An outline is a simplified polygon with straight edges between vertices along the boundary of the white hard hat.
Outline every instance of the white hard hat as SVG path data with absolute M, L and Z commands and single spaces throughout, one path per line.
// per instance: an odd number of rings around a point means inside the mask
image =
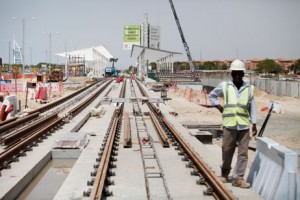
M 246 70 L 245 65 L 241 60 L 234 60 L 230 65 L 230 71 L 244 71 Z

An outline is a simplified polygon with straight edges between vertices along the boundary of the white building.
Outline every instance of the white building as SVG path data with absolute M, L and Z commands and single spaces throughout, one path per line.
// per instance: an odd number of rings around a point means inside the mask
M 99 77 L 102 78 L 105 73 L 105 69 L 107 65 L 108 66 L 110 61 L 108 59 L 113 58 L 112 54 L 102 45 L 100 46 L 94 47 L 78 50 L 56 54 L 56 55 L 60 56 L 65 57 L 66 61 L 65 71 L 68 71 L 67 60 L 68 57 L 84 57 L 85 61 L 85 69 L 90 68 L 91 70 L 89 74 L 95 77 Z

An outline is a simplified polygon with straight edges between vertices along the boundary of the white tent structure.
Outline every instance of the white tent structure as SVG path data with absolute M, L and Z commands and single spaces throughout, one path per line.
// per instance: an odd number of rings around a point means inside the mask
M 55 55 L 65 57 L 66 61 L 65 71 L 67 72 L 67 61 L 68 57 L 84 57 L 85 61 L 85 67 L 91 69 L 91 71 L 89 75 L 91 75 L 95 77 L 100 77 L 101 79 L 105 73 L 105 69 L 109 62 L 110 62 L 109 59 L 113 57 L 111 53 L 102 45 L 99 46 L 78 50 L 67 52 L 59 53 Z

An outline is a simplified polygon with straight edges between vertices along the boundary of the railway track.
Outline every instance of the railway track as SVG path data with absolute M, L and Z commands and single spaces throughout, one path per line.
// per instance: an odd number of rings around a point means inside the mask
M 28 133 L 28 129 L 20 131 L 17 136 L 16 135 L 11 135 L 10 137 L 6 138 L 6 142 L 9 141 L 15 141 L 9 145 L 5 150 L 5 151 L 0 154 L 0 170 L 5 169 L 9 169 L 10 167 L 10 163 L 16 161 L 18 161 L 18 157 L 26 155 L 26 151 L 27 151 L 31 150 L 33 145 L 34 146 L 38 144 L 42 139 L 44 139 L 54 131 L 57 127 L 62 125 L 63 122 L 62 119 L 57 116 L 57 114 L 54 114 L 44 119 L 44 124 L 40 127 L 38 129 L 30 130 L 30 133 Z M 22 133 L 26 133 L 26 135 L 22 135 Z M 21 133 L 22 137 L 20 138 L 19 134 L 20 135 Z M 16 136 L 18 139 L 19 140 L 16 140 Z
M 0 170 L 10 168 L 10 163 L 18 160 L 17 158 L 21 156 L 26 154 L 24 153 L 32 148 L 30 147 L 35 145 L 44 139 L 60 126 L 64 124 L 65 120 L 64 118 L 74 117 L 77 114 L 83 109 L 87 107 L 95 98 L 101 94 L 104 90 L 113 81 L 108 81 L 108 82 L 100 84 L 98 86 L 103 85 L 95 92 L 89 97 L 78 105 L 74 107 L 67 113 L 66 117 L 58 117 L 59 112 L 54 108 L 57 106 L 73 98 L 77 98 L 77 96 L 92 86 L 88 86 L 66 97 L 41 108 L 35 110 L 26 117 L 16 120 L 4 125 L 4 129 L 7 130 L 11 128 L 15 123 L 22 121 L 23 127 L 10 132 L 1 136 L 0 141 L 2 145 L 5 145 L 4 151 L 0 153 Z M 39 112 L 45 112 L 51 110 L 49 109 L 54 109 L 54 112 L 47 115 L 41 116 Z M 91 85 L 93 86 L 98 83 L 95 83 Z
M 7 120 L 0 123 L 0 136 L 3 136 L 9 132 L 13 131 L 29 123 L 40 116 L 40 114 L 44 113 L 59 106 L 68 101 L 75 98 L 81 94 L 85 91 L 88 90 L 96 85 L 100 85 L 106 83 L 103 81 L 101 82 L 94 82 L 91 84 L 78 90 L 73 93 L 50 103 L 44 105 L 31 111 L 27 112 L 27 115 L 24 117 L 15 117 Z
M 163 137 L 166 144 L 169 137 L 170 141 L 172 141 L 173 145 L 177 146 L 177 150 L 181 152 L 179 154 L 184 156 L 185 161 L 189 162 L 189 167 L 194 168 L 194 175 L 199 176 L 199 181 L 197 183 L 206 185 L 207 187 L 205 194 L 209 195 L 213 195 L 217 199 L 237 199 L 232 193 L 232 192 L 228 190 L 215 174 L 202 160 L 189 144 L 187 144 L 181 135 L 165 117 L 159 111 L 153 104 L 148 102 L 147 104 L 152 111 L 151 114 L 152 118 L 157 118 L 153 121 L 159 121 L 159 123 L 162 127 L 160 129 L 160 136 L 159 138 Z M 143 96 L 149 97 L 144 89 L 140 83 L 138 83 L 139 88 Z M 164 135 L 169 135 L 167 136 Z
M 98 200 L 103 199 L 104 196 L 110 196 L 111 194 L 105 186 L 112 184 L 108 177 L 114 175 L 109 169 L 116 167 L 113 162 L 116 161 L 117 152 L 119 144 L 120 136 L 120 129 L 122 122 L 123 108 L 123 104 L 119 104 L 116 108 L 114 113 L 109 127 L 108 128 L 107 133 L 102 144 L 102 148 L 100 149 L 99 156 L 96 160 L 96 165 L 97 167 L 95 172 L 90 175 L 95 176 L 87 184 L 93 186 L 91 190 L 84 192 L 84 196 L 88 196 L 91 199 Z M 124 99 L 125 95 L 126 81 L 123 83 L 121 91 L 119 97 Z
M 210 196 L 215 199 L 238 199 L 219 180 L 212 170 L 205 163 L 172 124 L 162 113 L 159 108 L 153 103 L 146 101 L 147 109 L 141 103 L 138 99 L 150 98 L 138 81 L 132 81 L 125 80 L 122 85 L 119 95 L 116 99 L 120 100 L 120 102 L 115 102 L 115 108 L 105 134 L 102 141 L 97 147 L 98 151 L 97 156 L 89 159 L 94 159 L 94 163 L 91 167 L 90 177 L 85 180 L 79 180 L 87 183 L 87 189 L 81 192 L 81 196 L 91 199 L 99 199 L 114 198 L 116 183 L 113 181 L 119 176 L 117 168 L 120 148 L 129 149 L 138 147 L 143 169 L 146 199 L 155 199 L 157 187 L 158 186 L 163 199 L 173 199 L 173 195 L 168 178 L 165 166 L 160 157 L 161 152 L 164 148 L 169 151 L 178 151 L 178 155 L 182 161 L 186 162 L 186 167 L 192 169 L 191 175 L 198 176 L 198 181 L 194 183 L 195 187 L 205 186 L 204 194 Z M 58 112 L 53 112 L 60 109 L 55 108 L 45 111 L 40 110 L 31 114 L 38 116 L 30 119 L 39 118 L 40 122 L 36 120 L 33 124 L 8 134 L 1 140 L 2 144 L 7 145 L 5 151 L 0 154 L 0 170 L 9 168 L 10 163 L 16 161 L 18 157 L 23 155 L 35 145 L 55 132 L 59 127 L 63 128 L 67 118 L 74 118 L 78 115 L 108 87 L 110 83 L 107 83 L 91 93 L 88 98 L 83 99 L 70 109 L 63 116 Z M 131 110 L 124 110 L 126 103 L 130 98 Z M 89 119 L 88 118 L 78 127 L 77 131 L 87 123 Z M 109 96 L 111 89 L 104 96 L 111 99 L 115 98 L 113 95 Z M 152 129 L 158 139 L 159 143 L 155 141 Z M 136 128 L 136 135 L 131 134 L 134 127 Z M 41 112 L 45 115 L 44 119 L 40 118 Z M 126 88 L 131 91 L 126 93 Z M 151 129 L 149 122 L 153 125 Z M 137 143 L 134 137 L 137 137 Z
M 216 199 L 237 199 L 220 181 L 213 171 L 209 168 L 186 142 L 182 137 L 178 131 L 174 129 L 172 125 L 153 104 L 148 102 L 147 104 L 150 110 L 149 115 L 158 137 L 163 148 L 167 148 L 170 147 L 170 143 L 175 146 L 178 151 L 180 156 L 183 156 L 183 160 L 188 162 L 187 166 L 194 169 L 193 175 L 199 176 L 198 184 L 206 185 L 207 189 L 204 193 L 212 196 Z M 116 108 L 116 109 L 103 143 L 97 158 L 96 169 L 92 174 L 93 176 L 89 182 L 88 180 L 88 185 L 93 187 L 82 193 L 91 199 L 101 199 L 113 196 L 113 192 L 109 190 L 109 186 L 115 184 L 111 180 L 111 176 L 116 176 L 112 169 L 116 167 L 117 156 L 117 152 L 120 145 L 120 131 L 122 115 L 122 105 Z M 149 158 L 142 156 L 144 165 L 145 180 L 147 196 L 148 199 L 152 199 L 151 192 L 152 188 L 151 180 L 153 176 L 157 176 L 161 178 L 162 184 L 164 186 L 167 199 L 172 199 L 166 180 L 164 176 L 163 170 L 155 150 L 152 145 L 153 150 L 153 154 L 160 172 L 153 174 L 147 172 L 147 165 L 145 159 L 149 159 Z M 141 154 L 144 156 L 143 149 L 148 149 L 148 145 L 151 145 L 151 136 L 142 134 L 143 131 L 147 132 L 147 127 L 141 126 L 141 124 L 145 124 L 140 117 L 141 115 L 141 110 L 137 102 L 133 102 L 133 108 L 135 115 L 135 119 L 139 125 L 138 132 L 139 141 L 142 141 L 146 138 L 147 143 L 141 142 L 140 143 Z M 131 148 L 131 138 L 130 129 L 128 121 L 128 113 L 125 113 L 124 120 L 124 148 Z M 143 96 L 148 97 L 147 94 L 140 84 L 137 84 Z M 132 91 L 131 97 L 136 97 L 135 91 Z M 121 91 L 120 97 L 124 96 L 124 88 Z

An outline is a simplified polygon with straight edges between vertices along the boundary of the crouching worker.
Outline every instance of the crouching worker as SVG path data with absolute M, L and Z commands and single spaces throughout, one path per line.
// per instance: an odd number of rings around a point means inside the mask
M 237 156 L 237 161 L 233 173 L 233 181 L 231 185 L 242 188 L 250 188 L 250 184 L 243 179 L 246 170 L 248 159 L 248 146 L 250 139 L 250 133 L 249 129 L 252 122 L 252 137 L 257 134 L 256 122 L 257 124 L 255 104 L 253 93 L 254 91 L 254 86 L 246 83 L 243 79 L 245 68 L 244 62 L 236 60 L 231 63 L 230 68 L 232 80 L 219 83 L 217 87 L 212 90 L 208 95 L 212 105 L 216 107 L 222 114 L 223 124 L 222 158 L 221 173 L 221 181 L 227 184 L 229 174 L 231 170 L 232 159 L 236 148 L 238 149 Z M 224 101 L 222 107 L 218 101 L 218 97 L 223 97 Z

